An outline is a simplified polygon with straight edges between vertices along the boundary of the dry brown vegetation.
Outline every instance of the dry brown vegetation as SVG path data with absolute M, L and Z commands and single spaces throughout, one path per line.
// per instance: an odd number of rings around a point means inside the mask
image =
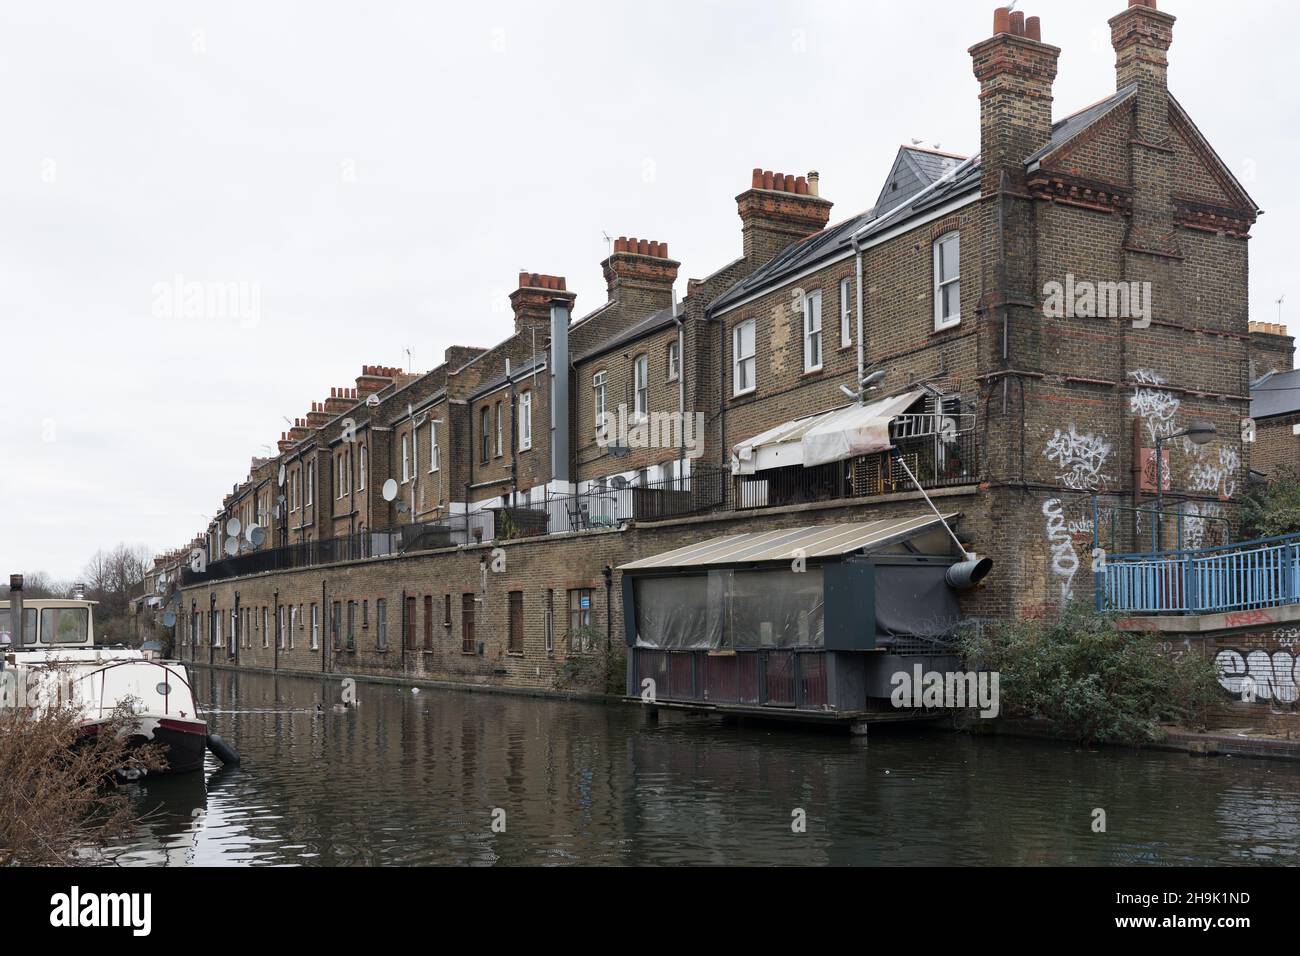
M 114 841 L 129 833 L 139 821 L 129 789 L 114 786 L 114 774 L 119 768 L 155 771 L 164 765 L 160 749 L 156 745 L 128 748 L 128 730 L 134 722 L 129 707 L 121 707 L 95 737 L 79 735 L 77 711 L 62 705 L 39 713 L 20 708 L 0 709 L 0 866 L 16 865 L 35 866 L 90 865 L 103 862 L 105 850 Z

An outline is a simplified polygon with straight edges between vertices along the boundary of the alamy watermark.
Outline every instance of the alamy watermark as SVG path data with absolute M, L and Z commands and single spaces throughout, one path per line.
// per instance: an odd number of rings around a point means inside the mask
M 917 709 L 940 708 L 957 709 L 978 708 L 980 717 L 987 719 L 996 718 L 1000 711 L 1000 672 L 926 672 L 921 664 L 917 662 L 910 671 L 897 671 L 890 680 L 894 688 L 890 699 L 894 707 L 900 709 Z
M 1043 288 L 1044 299 L 1043 314 L 1050 318 L 1102 318 L 1131 319 L 1134 328 L 1147 328 L 1151 325 L 1153 296 L 1152 283 L 1133 281 L 1109 282 L 1095 282 L 1087 280 L 1077 280 L 1073 274 L 1066 274 L 1065 282 L 1049 281 Z
M 168 281 L 156 282 L 151 290 L 153 316 L 162 319 L 236 320 L 244 328 L 256 328 L 261 322 L 261 291 L 259 283 L 239 281 L 220 282 L 188 280 L 178 272 Z
M 688 459 L 697 459 L 703 454 L 704 414 L 700 412 L 677 412 L 673 411 L 647 412 L 629 411 L 626 405 L 620 405 L 616 412 L 605 412 L 600 416 L 596 437 L 597 445 L 603 449 L 681 449 Z

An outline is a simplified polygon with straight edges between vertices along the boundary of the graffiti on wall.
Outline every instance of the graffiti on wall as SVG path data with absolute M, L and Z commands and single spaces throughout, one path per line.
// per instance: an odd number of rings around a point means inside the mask
M 1130 373 L 1136 390 L 1130 401 L 1130 410 L 1143 421 L 1152 442 L 1158 437 L 1168 437 L 1177 430 L 1174 419 L 1181 406 L 1180 400 L 1170 392 L 1162 389 L 1167 383 L 1158 373 L 1150 369 L 1139 369 Z
M 1236 447 L 1226 444 L 1219 446 L 1216 456 L 1206 455 L 1204 447 L 1194 446 L 1202 459 L 1192 465 L 1189 480 L 1192 491 L 1214 494 L 1226 500 L 1233 496 L 1237 488 L 1237 477 L 1241 467 L 1240 453 Z
M 1077 491 L 1103 491 L 1115 478 L 1104 473 L 1105 466 L 1113 451 L 1113 446 L 1102 437 L 1091 433 L 1079 433 L 1073 424 L 1064 432 L 1058 428 L 1046 444 L 1044 454 L 1059 470 L 1056 476 L 1064 487 Z
M 1185 507 L 1185 517 L 1183 523 L 1183 548 L 1196 549 L 1215 546 L 1226 543 L 1224 539 L 1226 525 L 1217 519 L 1224 517 L 1223 507 L 1215 504 L 1202 502 L 1189 502 Z
M 1049 499 L 1044 504 L 1042 510 L 1046 525 L 1046 534 L 1049 545 L 1049 562 L 1052 573 L 1060 580 L 1060 602 L 1066 605 L 1073 597 L 1073 580 L 1079 569 L 1080 562 L 1062 503 L 1060 499 Z
M 1300 699 L 1300 626 L 1286 625 L 1229 639 L 1233 646 L 1219 648 L 1215 657 L 1215 665 L 1220 686 L 1235 699 L 1294 706 Z

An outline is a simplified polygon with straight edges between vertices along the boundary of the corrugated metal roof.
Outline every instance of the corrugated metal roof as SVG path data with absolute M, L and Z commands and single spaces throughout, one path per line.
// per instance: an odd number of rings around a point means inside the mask
M 936 515 L 920 515 L 852 524 L 840 524 L 737 534 L 703 541 L 621 566 L 621 571 L 665 570 L 703 566 L 719 566 L 757 562 L 790 562 L 801 556 L 808 559 L 828 558 L 875 550 L 913 536 L 940 524 Z M 943 516 L 947 521 L 957 517 L 956 512 Z

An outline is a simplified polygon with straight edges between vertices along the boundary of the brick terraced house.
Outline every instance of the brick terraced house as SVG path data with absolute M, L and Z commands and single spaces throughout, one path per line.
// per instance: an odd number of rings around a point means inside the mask
M 951 632 L 951 615 L 926 624 L 900 606 L 898 587 L 922 603 L 927 592 L 878 573 L 874 605 L 843 604 L 844 567 L 874 554 L 948 564 L 964 550 L 994 560 L 993 574 L 957 596 L 961 619 L 1050 615 L 1067 601 L 1093 599 L 1093 544 L 1126 551 L 1150 532 L 1154 452 L 1163 445 L 1166 508 L 1191 535 L 1227 534 L 1251 467 L 1252 445 L 1243 438 L 1256 362 L 1248 313 L 1248 240 L 1259 209 L 1167 87 L 1174 16 L 1136 0 L 1109 22 L 1117 59 L 1114 89 L 1080 112 L 1053 119 L 1058 48 L 1045 42 L 1039 18 L 997 9 L 991 36 L 971 47 L 982 141 L 973 157 L 902 147 L 873 207 L 835 220 L 818 178 L 755 169 L 738 199 L 740 256 L 674 295 L 679 266 L 663 242 L 619 237 L 602 265 L 609 298 L 582 316 L 561 277 L 522 272 L 512 298 L 516 333 L 492 348 L 451 347 L 442 365 L 422 375 L 366 365 L 354 386 L 337 387 L 283 435 L 276 458 L 256 460 L 207 533 L 207 554 L 183 575 L 176 639 L 186 659 L 295 672 L 391 676 L 523 689 L 636 690 L 650 667 L 686 699 L 740 700 L 812 710 L 839 707 L 864 684 L 843 663 L 777 658 L 845 641 L 860 650 L 922 653 Z M 816 594 L 781 625 L 754 623 L 754 660 L 711 681 L 719 659 L 746 649 L 726 638 L 674 659 L 629 612 L 632 586 L 660 554 L 685 575 L 712 559 L 736 572 L 747 558 L 718 544 L 736 535 L 811 531 L 825 565 L 827 622 Z M 1218 438 L 1204 447 L 1174 438 L 1193 418 L 1213 421 Z M 956 529 L 960 550 L 934 524 L 919 482 Z M 876 527 L 836 538 L 847 552 L 816 536 L 818 529 Z M 839 633 L 862 611 L 866 636 Z M 624 666 L 628 644 L 655 656 Z M 787 560 L 786 551 L 759 548 L 764 560 Z

